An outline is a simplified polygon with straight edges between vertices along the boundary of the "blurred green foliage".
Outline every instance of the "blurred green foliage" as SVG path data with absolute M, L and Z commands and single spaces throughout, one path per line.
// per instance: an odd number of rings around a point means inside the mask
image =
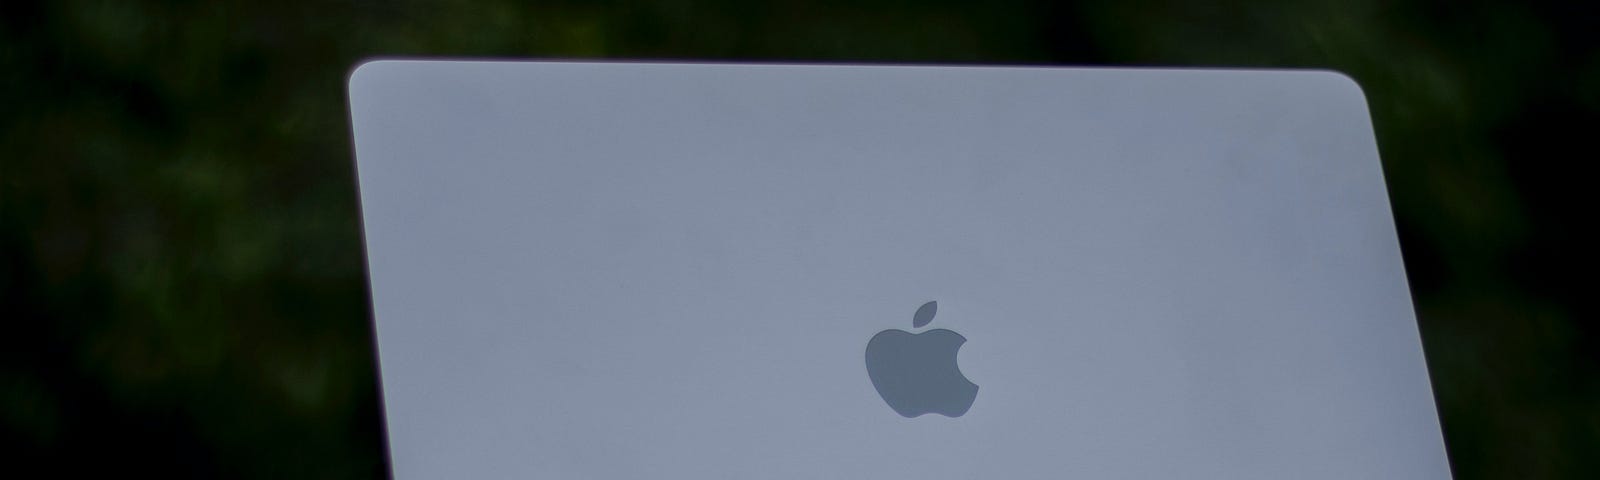
M 1591 297 L 1596 259 L 1588 176 L 1600 114 L 1600 14 L 1595 2 L 1529 2 L 1330 0 L 1271 2 L 1087 1 L 838 1 L 458 2 L 421 0 L 305 2 L 0 1 L 0 319 L 0 443 L 12 472 L 44 467 L 71 474 L 154 473 L 172 477 L 359 478 L 385 474 L 343 85 L 349 67 L 370 56 L 430 56 L 1074 64 L 1333 68 L 1349 73 L 1365 86 L 1374 115 L 1457 479 L 1600 478 L 1600 334 Z

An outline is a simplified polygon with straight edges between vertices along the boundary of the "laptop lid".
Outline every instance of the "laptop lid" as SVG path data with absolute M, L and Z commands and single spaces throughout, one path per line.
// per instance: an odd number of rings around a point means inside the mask
M 1346 77 L 1328 72 L 982 67 L 422 61 L 374 61 L 358 67 L 349 89 L 391 461 L 396 478 L 904 478 L 1446 479 L 1450 477 L 1368 113 L 1359 87 Z

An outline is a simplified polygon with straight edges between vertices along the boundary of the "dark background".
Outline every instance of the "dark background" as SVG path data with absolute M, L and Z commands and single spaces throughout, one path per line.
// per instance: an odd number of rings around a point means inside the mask
M 385 473 L 344 92 L 345 73 L 359 60 L 372 55 L 858 61 L 932 63 L 1314 67 L 1346 71 L 1365 87 L 1374 116 L 1447 439 L 1458 479 L 1600 478 L 1600 332 L 1592 294 L 1596 269 L 1592 178 L 1579 172 L 1594 160 L 1600 108 L 1600 2 L 1531 2 L 1320 0 L 1280 2 L 1016 1 L 541 2 L 361 1 L 150 2 L 65 0 L 48 2 L 0 1 L 0 381 L 0 470 L 243 478 L 371 478 Z

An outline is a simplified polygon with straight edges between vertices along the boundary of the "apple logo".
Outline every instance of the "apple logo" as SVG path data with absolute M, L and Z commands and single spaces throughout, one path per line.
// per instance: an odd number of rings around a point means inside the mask
M 949 417 L 959 417 L 965 414 L 974 402 L 979 387 L 962 374 L 957 363 L 957 353 L 967 339 L 951 330 L 937 328 L 917 335 L 901 330 L 891 329 L 880 332 L 872 337 L 866 348 L 865 358 L 868 375 L 878 393 L 895 412 L 904 417 L 911 418 L 934 412 Z M 913 316 L 913 328 L 920 328 L 931 322 L 937 311 L 937 302 L 930 301 L 920 307 Z

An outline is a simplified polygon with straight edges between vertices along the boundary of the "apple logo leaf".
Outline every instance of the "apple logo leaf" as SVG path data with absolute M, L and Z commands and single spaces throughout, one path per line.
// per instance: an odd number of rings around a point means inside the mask
M 929 301 L 921 306 L 914 314 L 913 323 L 913 328 L 920 328 L 930 323 L 936 314 L 937 310 L 937 301 Z

